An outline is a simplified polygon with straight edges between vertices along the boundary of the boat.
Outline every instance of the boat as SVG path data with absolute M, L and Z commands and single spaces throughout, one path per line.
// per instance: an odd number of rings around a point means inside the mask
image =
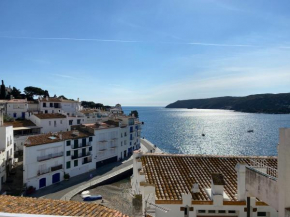
M 89 201 L 102 200 L 102 195 L 86 195 L 85 197 L 84 195 L 83 201 Z
M 250 133 L 254 132 L 254 130 L 249 130 L 246 132 Z
M 203 127 L 202 136 L 205 136 L 204 129 Z

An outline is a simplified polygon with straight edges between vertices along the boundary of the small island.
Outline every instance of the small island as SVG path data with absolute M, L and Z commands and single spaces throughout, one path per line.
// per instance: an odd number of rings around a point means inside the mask
M 166 106 L 166 108 L 181 108 L 194 109 L 192 108 L 199 109 L 219 109 L 232 110 L 241 112 L 254 113 L 281 114 L 290 114 L 290 93 L 280 93 L 278 94 L 261 94 L 251 95 L 243 97 L 233 97 L 229 96 L 212 98 L 203 99 L 199 99 L 179 100 Z

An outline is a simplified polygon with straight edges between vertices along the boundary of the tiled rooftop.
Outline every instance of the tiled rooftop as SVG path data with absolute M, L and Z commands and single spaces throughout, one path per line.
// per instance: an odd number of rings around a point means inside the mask
M 235 167 L 238 162 L 243 163 L 250 164 L 250 160 L 263 161 L 264 165 L 274 168 L 277 168 L 277 157 L 269 157 L 223 156 L 190 155 L 157 154 L 144 154 L 141 159 L 142 163 L 142 168 L 141 172 L 145 173 L 146 182 L 155 185 L 155 192 L 158 200 L 182 200 L 182 193 L 191 192 L 194 183 L 199 183 L 200 193 L 192 194 L 193 200 L 202 201 L 209 201 L 211 200 L 205 189 L 211 188 L 212 173 L 213 174 L 219 173 L 223 175 L 223 180 L 225 183 L 224 190 L 232 202 L 237 200 L 236 196 L 237 192 L 237 174 Z
M 25 197 L 0 196 L 0 212 L 11 213 L 37 214 L 42 215 L 48 215 L 71 216 L 89 216 L 102 217 L 100 216 L 107 217 L 127 217 L 124 215 L 120 212 L 116 210 L 111 209 L 104 206 L 92 203 L 88 203 L 71 201 L 66 201 L 46 199 L 40 199 Z
M 34 123 L 29 120 L 20 120 L 18 121 L 4 122 L 4 125 L 7 126 L 13 126 L 13 128 L 23 127 L 27 127 L 36 126 Z
M 119 123 L 117 122 L 112 123 L 112 122 L 106 122 L 99 124 L 100 123 L 90 124 L 85 124 L 83 125 L 94 129 L 100 130 L 103 129 L 107 129 L 114 128 L 119 126 Z
M 40 101 L 43 102 L 65 102 L 78 103 L 78 101 L 70 100 L 63 99 L 57 98 L 52 98 L 54 97 L 50 98 L 47 98 L 49 99 L 43 98 L 41 98 Z
M 63 132 L 55 134 L 52 133 L 44 134 L 33 136 L 28 137 L 26 141 L 25 146 L 27 147 L 45 144 L 53 143 L 62 141 L 66 140 L 82 138 L 87 137 L 95 135 L 94 134 L 87 132 L 74 130 L 72 131 Z
M 62 114 L 56 113 L 45 113 L 41 114 L 33 114 L 40 119 L 51 119 L 62 118 L 66 118 L 66 116 Z

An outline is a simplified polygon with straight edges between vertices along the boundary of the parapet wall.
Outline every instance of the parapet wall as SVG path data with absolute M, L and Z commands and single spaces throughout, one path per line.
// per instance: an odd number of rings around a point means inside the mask
M 277 210 L 278 210 L 278 184 L 275 178 L 270 177 L 270 176 L 252 168 L 247 167 L 246 170 L 246 189 L 248 196 L 251 196 L 259 198 L 261 200 L 266 203 L 270 206 Z

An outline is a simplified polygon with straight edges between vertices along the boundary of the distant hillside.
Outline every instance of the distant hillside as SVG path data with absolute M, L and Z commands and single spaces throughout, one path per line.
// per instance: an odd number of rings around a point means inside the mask
M 179 100 L 166 106 L 166 108 L 186 108 L 190 109 L 194 108 L 201 109 L 222 109 L 233 110 L 242 112 L 255 113 L 259 113 L 282 114 L 286 114 L 290 113 L 290 93 L 282 93 L 278 94 L 263 94 L 251 95 L 244 97 L 229 97 L 231 96 L 213 98 L 203 99 Z

